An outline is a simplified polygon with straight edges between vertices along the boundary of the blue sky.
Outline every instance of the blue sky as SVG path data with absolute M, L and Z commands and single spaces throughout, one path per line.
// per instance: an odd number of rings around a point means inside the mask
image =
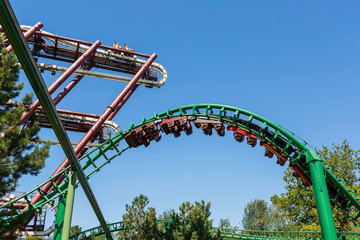
M 139 123 L 142 116 L 146 117 L 169 108 L 198 103 L 217 103 L 243 108 L 265 117 L 296 133 L 315 147 L 341 143 L 347 138 L 352 148 L 357 149 L 360 143 L 360 130 L 357 125 L 360 119 L 358 89 L 359 91 L 360 23 L 358 1 L 198 1 L 144 1 L 137 1 L 72 1 L 10 1 L 20 24 L 33 25 L 39 21 L 44 24 L 44 30 L 63 36 L 93 42 L 98 40 L 107 45 L 112 45 L 114 41 L 125 42 L 141 53 L 158 53 L 157 61 L 167 69 L 169 77 L 165 85 L 159 89 L 139 88 L 114 120 L 123 129 L 127 129 L 130 122 Z M 245 204 L 256 197 L 267 200 L 274 194 L 284 192 L 282 176 L 285 169 L 263 155 L 265 149 L 258 147 L 253 149 L 244 143 L 236 143 L 230 134 L 222 138 L 214 135 L 209 137 L 196 130 L 193 135 L 175 139 L 171 136 L 164 137 L 159 143 L 153 143 L 147 148 L 142 147 L 128 151 L 92 178 L 90 182 L 107 221 L 119 221 L 125 210 L 125 204 L 141 193 L 149 197 L 150 203 L 160 214 L 164 210 L 178 207 L 184 201 L 194 202 L 203 199 L 212 203 L 212 217 L 216 226 L 221 218 L 230 218 L 232 225 L 239 225 Z M 126 84 L 99 79 L 86 78 L 59 104 L 58 108 L 97 114 L 101 114 Z M 38 177 L 22 177 L 19 190 L 29 190 L 46 179 L 65 158 L 59 147 L 53 147 L 46 167 Z M 99 225 L 81 189 L 76 192 L 73 223 L 88 228 Z M 45 83 L 50 84 L 56 79 L 48 74 L 44 74 Z M 41 137 L 53 137 L 50 131 L 42 131 Z M 21 75 L 28 92 L 32 91 L 25 77 Z M 70 134 L 72 141 L 81 138 L 81 134 Z

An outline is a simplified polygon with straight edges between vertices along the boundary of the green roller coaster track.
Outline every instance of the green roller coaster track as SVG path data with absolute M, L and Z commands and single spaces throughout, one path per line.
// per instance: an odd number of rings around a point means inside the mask
M 228 229 L 220 229 L 221 235 L 224 239 L 249 239 L 253 240 L 274 239 L 292 239 L 313 240 L 322 239 L 322 232 L 302 232 L 280 231 L 262 231 L 250 230 Z M 71 236 L 70 237 L 71 240 L 78 240 L 88 238 L 91 236 L 100 236 L 105 234 L 100 225 L 97 227 L 91 228 Z M 346 232 L 338 232 L 337 235 L 338 239 L 354 240 L 358 240 L 360 236 L 360 233 Z M 107 225 L 110 232 L 117 232 L 122 231 L 126 229 L 126 225 L 122 222 L 108 223 Z M 169 220 L 158 220 L 157 222 L 161 224 L 165 227 L 169 222 Z M 213 231 L 217 231 L 219 229 L 214 227 Z
M 108 238 L 111 239 L 111 234 L 86 178 L 90 177 L 113 159 L 123 153 L 130 146 L 120 147 L 121 141 L 127 133 L 145 124 L 175 117 L 202 117 L 218 119 L 225 124 L 232 124 L 247 130 L 273 148 L 280 154 L 286 156 L 293 168 L 305 179 L 310 183 L 310 178 L 313 187 L 322 233 L 318 238 L 331 239 L 338 239 L 331 210 L 330 202 L 341 210 L 347 212 L 349 218 L 356 222 L 360 215 L 360 202 L 355 195 L 355 191 L 346 188 L 343 180 L 337 178 L 332 174 L 331 169 L 325 168 L 317 153 L 308 147 L 306 142 L 299 139 L 292 133 L 260 116 L 244 110 L 228 106 L 209 104 L 190 105 L 169 110 L 147 119 L 143 118 L 142 122 L 136 126 L 132 124 L 131 128 L 100 145 L 94 150 L 88 153 L 81 159 L 82 167 L 78 162 L 69 140 L 56 112 L 55 108 L 47 91 L 33 59 L 19 28 L 17 21 L 7 0 L 0 0 L 1 11 L 0 18 L 2 24 L 12 46 L 41 103 L 68 158 L 79 174 L 79 180 L 100 223 Z M 55 176 L 18 198 L 0 207 L 0 211 L 7 211 L 11 209 L 11 216 L 3 220 L 9 229 L 22 225 L 33 216 L 34 212 L 40 212 L 45 204 L 55 205 L 55 200 L 65 198 L 70 178 L 68 173 L 71 167 L 67 167 Z M 240 234 L 239 239 L 285 239 L 279 232 L 273 235 L 268 232 L 258 236 L 254 232 L 251 234 Z M 34 204 L 29 200 L 30 196 L 38 192 L 43 198 Z M 66 180 L 56 186 L 54 179 L 62 174 L 66 176 Z M 41 187 L 48 183 L 53 184 L 53 189 L 49 192 L 42 192 Z M 28 207 L 21 212 L 17 210 L 16 205 L 26 202 Z M 350 239 L 357 239 L 358 236 L 346 234 L 341 238 Z M 69 215 L 66 219 L 67 227 L 70 227 L 71 215 L 69 209 Z M 311 239 L 317 239 L 314 234 Z M 75 179 L 73 174 L 70 179 Z M 294 239 L 289 235 L 288 239 Z M 63 236 L 64 240 L 69 237 Z
M 97 148 L 89 152 L 80 159 L 84 171 L 88 179 L 93 175 L 98 172 L 115 158 L 130 148 L 127 144 L 122 146 L 125 141 L 122 141 L 127 133 L 150 122 L 160 122 L 164 120 L 176 117 L 204 117 L 218 119 L 225 124 L 233 124 L 246 129 L 276 148 L 278 151 L 287 156 L 291 164 L 301 170 L 304 175 L 312 179 L 315 195 L 317 199 L 317 188 L 324 195 L 328 196 L 327 189 L 329 190 L 331 202 L 337 207 L 343 211 L 348 212 L 349 218 L 356 221 L 360 214 L 360 204 L 355 195 L 355 191 L 346 188 L 343 180 L 338 179 L 334 176 L 329 168 L 325 168 L 318 156 L 304 141 L 298 138 L 295 134 L 288 131 L 276 124 L 258 115 L 239 108 L 215 104 L 196 104 L 170 109 L 158 114 L 154 113 L 153 116 L 147 119 L 143 118 L 140 124 L 135 125 L 131 123 L 131 128 L 125 131 L 121 131 L 118 135 L 97 146 Z M 6 209 L 13 209 L 17 211 L 17 214 L 5 220 L 9 225 L 22 215 L 29 216 L 34 212 L 41 212 L 43 206 L 46 204 L 54 205 L 57 198 L 65 194 L 67 190 L 69 176 L 66 174 L 70 167 L 64 169 L 59 173 L 20 197 L 0 207 L 0 211 Z M 25 201 L 29 204 L 29 208 L 21 212 L 16 210 L 15 204 Z M 29 197 L 37 192 L 42 195 L 42 199 L 36 203 L 31 203 Z M 54 187 L 52 191 L 48 193 L 41 192 L 41 187 L 50 182 Z M 321 225 L 324 239 L 337 239 L 333 233 L 332 237 L 325 234 L 332 231 Z M 53 179 L 62 174 L 66 175 L 66 179 L 58 186 L 54 183 Z M 321 209 L 326 202 L 326 197 L 319 202 L 316 198 L 321 223 Z M 326 221 L 333 223 L 331 210 L 323 216 Z M 287 150 L 291 147 L 298 150 L 298 154 L 289 154 Z M 276 140 L 280 138 L 286 141 L 286 146 L 280 146 Z M 325 178 L 324 184 L 318 181 L 324 174 Z M 319 173 L 316 177 L 312 172 Z M 302 161 L 306 156 L 306 162 Z M 355 215 L 350 213 L 355 211 Z M 328 198 L 327 203 L 330 206 Z

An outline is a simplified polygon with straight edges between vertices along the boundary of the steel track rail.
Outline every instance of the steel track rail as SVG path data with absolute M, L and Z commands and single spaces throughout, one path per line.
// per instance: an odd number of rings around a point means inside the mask
M 279 152 L 287 155 L 291 164 L 298 167 L 305 176 L 309 176 L 309 171 L 306 165 L 301 160 L 309 148 L 308 144 L 304 141 L 300 139 L 293 133 L 286 130 L 279 125 L 272 122 L 261 116 L 239 108 L 215 104 L 195 104 L 167 110 L 164 112 L 157 114 L 147 119 L 143 118 L 142 122 L 136 125 L 132 124 L 130 129 L 120 133 L 113 138 L 100 145 L 96 149 L 86 154 L 82 159 L 82 169 L 90 173 L 86 174 L 88 178 L 99 171 L 114 158 L 121 155 L 123 151 L 127 150 L 129 147 L 119 150 L 117 146 L 124 138 L 126 134 L 148 123 L 155 122 L 160 122 L 167 119 L 186 116 L 189 117 L 205 117 L 219 119 L 224 123 L 236 125 L 246 129 L 254 134 L 259 138 L 263 139 L 277 148 Z M 346 188 L 343 182 L 335 177 L 329 169 L 326 169 L 328 187 L 335 187 L 336 192 L 335 196 L 331 200 L 339 207 L 343 210 L 350 211 L 353 207 L 357 211 L 356 216 L 351 216 L 355 221 L 359 214 L 360 208 L 359 199 L 356 198 L 353 191 Z M 26 196 L 33 192 L 39 191 L 43 195 L 43 199 L 37 203 L 30 206 L 29 210 L 40 211 L 42 206 L 47 203 L 51 203 L 58 197 L 66 191 L 67 185 L 67 181 L 65 181 L 51 192 L 46 195 L 39 190 L 42 186 L 56 178 L 57 174 L 31 191 L 1 207 L 0 210 L 22 201 L 28 201 Z M 295 155 L 291 154 L 289 155 L 286 150 L 291 146 L 299 150 L 299 154 Z M 280 137 L 287 142 L 286 146 L 279 146 L 275 140 Z M 115 154 L 110 157 L 108 153 L 115 149 Z M 100 157 L 104 161 L 99 165 L 97 162 Z M 63 169 L 59 174 L 65 173 L 67 169 Z M 18 214 L 25 214 L 24 211 Z
M 258 240 L 273 240 L 277 239 L 282 240 L 299 240 L 297 239 L 307 240 L 322 239 L 322 232 L 312 232 L 290 231 L 266 231 L 250 230 L 228 229 L 220 229 L 221 235 L 223 237 L 226 239 L 235 239 Z M 70 236 L 70 240 L 78 240 L 88 238 L 91 236 L 95 237 L 100 236 L 104 234 L 100 226 L 88 229 L 74 235 Z M 108 223 L 108 227 L 111 232 L 115 232 L 124 231 L 126 228 L 125 222 L 121 221 L 120 222 Z M 359 239 L 360 233 L 350 232 L 337 232 L 338 239 Z M 171 220 L 159 220 L 156 222 L 161 223 L 165 226 L 171 222 Z M 220 228 L 213 228 L 214 231 L 216 231 Z
M 145 64 L 146 60 L 140 59 L 135 56 L 136 53 L 132 56 L 128 56 L 122 52 L 118 53 L 114 51 L 110 51 L 111 48 L 102 45 L 98 48 L 105 48 L 103 49 L 97 49 L 96 54 L 109 57 L 109 59 L 123 59 L 129 62 L 133 62 L 141 65 Z M 139 84 L 141 84 L 153 87 L 160 87 L 165 84 L 168 77 L 167 70 L 160 64 L 155 62 L 151 64 L 151 67 L 155 69 L 160 73 L 162 77 L 160 81 L 155 82 L 153 81 L 149 81 L 144 79 L 139 81 Z M 57 40 L 59 44 L 60 43 L 68 47 L 85 51 L 89 48 L 88 43 L 84 42 L 80 44 L 75 43 L 70 39 L 62 37 L 62 39 Z M 86 76 L 97 77 L 103 77 L 110 80 L 117 80 L 127 82 L 130 80 L 126 77 L 117 77 L 111 74 L 104 74 L 96 72 L 90 74 L 89 71 L 77 72 Z M 38 33 L 48 40 L 54 42 L 57 37 L 60 37 L 50 33 L 42 30 L 35 33 Z M 60 72 L 64 70 L 63 68 L 55 66 L 49 71 L 58 71 Z M 21 25 L 22 30 L 29 30 L 32 26 Z M 51 68 L 43 66 L 39 66 L 45 70 L 49 70 Z M 128 53 L 131 55 L 132 52 Z M 122 49 L 118 51 L 123 51 Z

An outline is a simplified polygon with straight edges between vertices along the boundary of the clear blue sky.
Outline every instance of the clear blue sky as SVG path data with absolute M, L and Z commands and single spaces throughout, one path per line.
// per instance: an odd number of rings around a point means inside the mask
M 245 109 L 263 116 L 295 132 L 315 147 L 327 146 L 347 139 L 355 150 L 360 146 L 359 110 L 360 6 L 359 1 L 239 1 L 144 1 L 10 1 L 20 24 L 33 25 L 37 22 L 43 22 L 45 30 L 55 34 L 88 41 L 100 40 L 103 44 L 112 45 L 115 40 L 134 46 L 136 51 L 150 54 L 154 52 L 158 54 L 157 61 L 167 69 L 169 76 L 167 83 L 160 89 L 139 88 L 115 119 L 122 129 L 127 129 L 130 122 L 138 123 L 144 117 L 178 106 L 197 103 L 216 103 L 229 105 Z M 275 164 L 275 160 L 263 157 L 264 149 L 259 147 L 253 149 L 244 143 L 236 143 L 230 134 L 222 138 L 215 136 L 208 137 L 197 131 L 192 135 L 175 139 L 171 136 L 164 137 L 159 143 L 153 143 L 147 148 L 141 147 L 127 152 L 92 178 L 90 182 L 107 221 L 120 221 L 125 209 L 125 204 L 141 193 L 150 198 L 150 203 L 160 214 L 164 210 L 178 207 L 184 201 L 194 202 L 203 199 L 212 203 L 212 217 L 217 226 L 220 218 L 230 218 L 232 225 L 239 225 L 245 204 L 256 197 L 269 201 L 270 196 L 284 192 L 282 176 L 285 168 Z M 102 80 L 84 78 L 72 93 L 60 104 L 58 108 L 97 114 L 101 114 L 126 84 Z M 78 224 L 85 229 L 99 225 L 81 189 L 76 194 L 73 225 Z M 48 178 L 64 157 L 59 147 L 53 147 L 46 167 L 38 177 L 22 177 L 20 190 L 29 190 Z M 44 78 L 48 85 L 55 78 L 45 73 Z M 70 134 L 72 140 L 80 139 L 81 134 Z M 51 137 L 50 131 L 43 131 L 41 137 Z M 27 83 L 27 92 L 32 90 Z M 27 81 L 22 74 L 22 81 Z

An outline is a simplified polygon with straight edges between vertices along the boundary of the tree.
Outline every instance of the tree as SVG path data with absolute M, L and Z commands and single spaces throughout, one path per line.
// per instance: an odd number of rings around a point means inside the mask
M 269 208 L 269 213 L 271 230 L 274 231 L 296 231 L 297 229 L 295 225 L 291 222 L 289 222 L 286 218 L 286 213 L 283 209 L 275 207 L 276 206 L 272 205 Z
M 19 178 L 25 174 L 37 175 L 44 166 L 45 160 L 49 154 L 49 146 L 47 145 L 40 147 L 33 143 L 37 138 L 37 134 L 40 128 L 37 123 L 22 129 L 17 125 L 20 121 L 23 112 L 27 110 L 27 106 L 30 104 L 32 95 L 27 93 L 20 101 L 17 101 L 24 84 L 18 84 L 19 72 L 19 67 L 16 63 L 17 61 L 15 56 L 12 52 L 8 54 L 5 48 L 3 48 L 3 42 L 4 38 L 0 38 L 0 128 L 0 197 L 4 196 L 5 194 L 15 190 Z M 4 210 L 0 212 L 1 217 L 0 222 L 0 236 L 4 238 L 3 234 L 10 231 L 9 226 L 5 227 L 4 225 L 6 217 L 10 215 L 15 214 L 14 210 Z M 17 226 L 14 221 L 10 226 Z M 22 222 L 18 218 L 16 221 Z
M 230 220 L 226 218 L 227 219 L 220 219 L 219 224 L 219 228 L 221 232 L 230 231 L 231 227 Z
M 184 240 L 215 240 L 222 239 L 219 231 L 212 230 L 212 222 L 214 221 L 209 219 L 211 213 L 210 210 L 210 203 L 206 203 L 203 201 L 192 204 L 188 202 L 182 204 L 179 208 L 180 212 L 178 213 L 173 210 L 168 210 L 164 212 L 164 214 L 159 216 L 160 222 L 156 217 L 156 213 L 154 208 L 147 208 L 149 201 L 147 197 L 143 195 L 134 198 L 131 205 L 126 205 L 126 213 L 122 216 L 126 227 L 124 231 L 120 231 L 117 235 L 118 239 L 138 239 L 142 240 L 149 239 Z
M 307 188 L 302 185 L 302 180 L 294 177 L 292 174 L 293 170 L 289 167 L 286 171 L 283 178 L 286 183 L 286 192 L 281 194 L 280 196 L 276 195 L 272 196 L 271 200 L 274 206 L 277 210 L 282 212 L 283 221 L 287 222 L 293 226 L 296 226 L 298 230 L 307 231 L 320 231 L 320 226 L 312 187 Z M 347 187 L 356 190 L 360 190 L 358 175 L 360 167 L 360 150 L 352 150 L 349 146 L 348 142 L 346 140 L 340 145 L 333 144 L 331 149 L 324 146 L 318 151 L 320 156 L 324 161 L 324 166 L 331 166 L 333 174 L 339 179 L 344 179 Z M 338 231 L 356 231 L 354 224 L 347 218 L 346 214 L 336 209 L 333 209 L 333 213 L 336 227 Z
M 165 220 L 170 220 L 172 219 L 172 215 L 174 211 L 173 209 L 167 209 L 169 210 L 165 210 L 162 215 L 161 213 L 158 218 L 158 219 Z
M 75 226 L 71 226 L 70 231 L 70 236 L 72 236 L 82 232 L 82 227 L 78 226 L 79 225 L 73 225 Z
M 147 208 L 149 201 L 147 197 L 141 194 L 139 196 L 134 198 L 131 205 L 126 204 L 126 212 L 123 216 L 123 220 L 125 224 L 126 228 L 124 231 L 120 232 L 118 236 L 121 238 L 122 237 L 125 239 L 154 239 L 152 238 L 158 239 L 160 233 L 157 227 L 155 208 Z
M 17 85 L 19 73 L 19 67 L 16 63 L 16 58 L 13 53 L 7 54 L 6 49 L 2 48 L 1 51 L 0 76 L 0 130 L 1 134 L 0 143 L 0 197 L 9 192 L 15 190 L 17 181 L 23 174 L 30 174 L 34 175 L 38 174 L 40 169 L 44 167 L 45 160 L 48 156 L 48 145 L 40 148 L 33 143 L 37 138 L 39 127 L 37 123 L 20 131 L 20 127 L 10 128 L 17 125 L 20 121 L 23 112 L 27 109 L 26 106 L 30 104 L 32 95 L 27 93 L 20 103 L 14 101 L 20 94 L 20 90 L 24 87 L 23 83 Z M 2 39 L 0 44 L 2 46 Z
M 262 231 L 271 229 L 271 225 L 270 223 L 271 219 L 270 214 L 270 210 L 267 203 L 263 200 L 259 199 L 257 199 L 250 201 L 245 207 L 242 221 L 243 227 L 246 230 L 262 230 Z
M 103 235 L 97 236 L 91 235 L 87 237 L 82 238 L 80 239 L 91 240 L 106 240 L 106 238 L 105 234 Z
M 203 200 L 200 202 L 195 202 L 195 204 L 191 204 L 188 202 L 183 203 L 179 208 L 180 212 L 178 213 L 173 213 L 172 218 L 176 228 L 176 230 L 173 234 L 175 239 L 184 240 L 191 240 L 195 239 L 202 240 L 213 240 L 222 239 L 221 234 L 219 230 L 215 231 L 212 230 L 212 226 L 213 220 L 210 220 L 209 218 L 211 214 L 210 209 L 211 205 Z

